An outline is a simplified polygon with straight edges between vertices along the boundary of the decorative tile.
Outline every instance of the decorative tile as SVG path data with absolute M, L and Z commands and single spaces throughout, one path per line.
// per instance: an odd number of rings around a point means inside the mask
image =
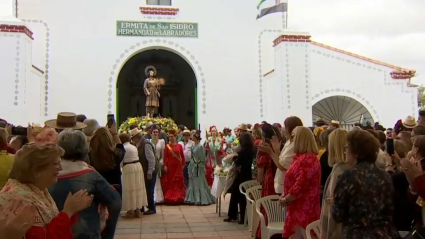
M 48 88 L 49 82 L 49 67 L 50 47 L 50 29 L 48 23 L 44 22 L 43 20 L 27 19 L 20 19 L 21 21 L 26 22 L 34 23 L 38 23 L 42 24 L 46 31 L 45 38 L 46 36 L 46 48 L 44 53 L 45 55 L 45 68 L 44 73 L 45 81 L 45 85 L 44 90 L 45 88 L 44 95 L 45 95 L 44 100 L 44 106 L 45 104 L 44 111 L 44 116 L 47 117 L 49 108 L 48 109 L 49 103 L 48 105 L 49 95 L 49 86 Z M 16 8 L 16 14 L 18 17 L 19 13 L 18 8 Z

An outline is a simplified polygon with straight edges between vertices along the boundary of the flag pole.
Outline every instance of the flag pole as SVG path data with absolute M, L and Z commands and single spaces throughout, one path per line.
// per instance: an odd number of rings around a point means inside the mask
M 286 17 L 286 21 L 285 19 L 286 23 L 284 27 L 284 30 L 288 29 L 288 21 L 289 7 L 289 0 L 287 3 Z

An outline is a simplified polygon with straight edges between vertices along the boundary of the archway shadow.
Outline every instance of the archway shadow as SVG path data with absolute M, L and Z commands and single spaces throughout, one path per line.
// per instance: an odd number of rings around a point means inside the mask
M 196 128 L 197 112 L 197 82 L 195 73 L 189 63 L 178 54 L 168 50 L 160 49 L 149 49 L 133 55 L 123 66 L 120 71 L 117 80 L 117 119 L 121 122 L 125 121 L 128 117 L 145 116 L 145 101 L 146 97 L 144 93 L 143 84 L 146 78 L 145 69 L 148 65 L 153 65 L 157 71 L 157 78 L 165 78 L 165 83 L 160 90 L 160 105 L 157 116 L 169 117 L 175 120 L 177 124 L 182 124 L 190 128 Z

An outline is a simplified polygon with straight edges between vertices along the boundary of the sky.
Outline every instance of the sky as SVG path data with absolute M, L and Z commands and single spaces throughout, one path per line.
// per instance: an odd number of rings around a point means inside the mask
M 425 49 L 424 45 L 425 39 L 425 13 L 425 0 L 288 0 L 288 28 L 311 33 L 313 40 L 325 44 L 381 61 L 417 71 L 417 75 L 411 82 L 415 84 L 425 85 Z M 12 15 L 12 0 L 0 0 L 0 16 Z

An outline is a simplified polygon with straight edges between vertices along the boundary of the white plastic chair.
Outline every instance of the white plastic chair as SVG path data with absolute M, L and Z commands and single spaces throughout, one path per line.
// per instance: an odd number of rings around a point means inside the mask
M 306 239 L 312 239 L 311 232 L 312 230 L 315 233 L 317 238 L 320 238 L 321 230 L 321 226 L 320 219 L 309 224 L 306 228 Z
M 259 216 L 261 224 L 261 239 L 268 239 L 273 235 L 282 233 L 284 225 L 285 216 L 285 207 L 281 206 L 279 202 L 280 196 L 276 195 L 272 195 L 261 198 L 257 200 L 255 205 L 256 211 Z M 265 210 L 267 217 L 267 227 L 264 216 L 261 212 L 261 205 Z
M 246 198 L 246 190 L 254 186 L 260 185 L 260 183 L 256 180 L 251 180 L 240 184 L 239 189 L 239 190 Z M 252 218 L 252 211 L 253 209 L 248 206 L 250 205 L 248 199 L 246 199 L 247 203 L 246 205 L 247 205 L 245 214 L 244 223 L 246 226 L 247 224 L 249 228 L 250 226 L 250 218 Z
M 248 200 L 247 209 L 250 214 L 249 222 L 248 222 L 250 226 L 248 231 L 251 231 L 251 236 L 254 237 L 260 220 L 258 215 L 255 211 L 255 201 L 261 198 L 262 187 L 261 185 L 257 185 L 247 189 L 246 194 L 246 199 Z

